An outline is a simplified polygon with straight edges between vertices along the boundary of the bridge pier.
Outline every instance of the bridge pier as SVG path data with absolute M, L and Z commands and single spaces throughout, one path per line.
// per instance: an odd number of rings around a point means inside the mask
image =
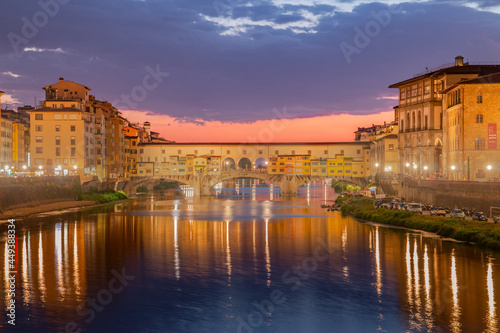
M 297 183 L 297 179 L 294 175 L 290 177 L 283 177 L 279 185 L 281 189 L 281 194 L 291 195 L 295 195 L 297 194 L 297 190 L 299 186 Z

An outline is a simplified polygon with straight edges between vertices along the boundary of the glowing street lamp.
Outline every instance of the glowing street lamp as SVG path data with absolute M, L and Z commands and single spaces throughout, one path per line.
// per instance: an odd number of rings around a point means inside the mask
M 379 163 L 376 163 L 375 166 L 378 167 L 379 167 Z
M 456 168 L 453 164 L 451 167 L 451 170 L 453 170 L 453 172 Z
M 414 169 L 417 169 L 417 165 L 415 163 L 413 166 Z
M 487 165 L 488 175 L 489 181 L 491 181 L 491 172 L 490 172 L 492 168 L 492 167 L 491 165 Z
M 75 165 L 72 167 L 76 170 L 77 169 L 77 165 Z
M 28 169 L 27 168 L 26 164 L 25 166 L 24 164 L 22 168 L 24 169 L 22 170 L 24 170 Z
M 411 165 L 408 163 L 406 163 L 406 167 L 409 167 Z
M 428 170 L 428 167 L 426 166 L 422 167 L 425 169 L 423 170 Z
M 490 171 L 492 168 L 491 164 L 490 166 L 489 164 L 487 167 L 487 171 L 488 169 Z

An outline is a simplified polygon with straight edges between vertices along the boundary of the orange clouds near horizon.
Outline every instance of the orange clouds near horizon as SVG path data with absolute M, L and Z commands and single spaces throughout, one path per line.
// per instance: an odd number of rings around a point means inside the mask
M 311 117 L 307 118 L 260 120 L 250 123 L 232 123 L 216 121 L 206 121 L 201 124 L 180 121 L 167 115 L 159 115 L 144 111 L 122 111 L 123 116 L 133 123 L 143 123 L 148 120 L 151 124 L 151 131 L 159 132 L 161 137 L 180 143 L 207 142 L 257 142 L 261 143 L 290 142 L 349 142 L 354 141 L 354 133 L 358 127 L 368 127 L 374 124 L 388 123 L 394 120 L 394 112 L 388 111 L 370 115 L 351 115 L 347 114 Z

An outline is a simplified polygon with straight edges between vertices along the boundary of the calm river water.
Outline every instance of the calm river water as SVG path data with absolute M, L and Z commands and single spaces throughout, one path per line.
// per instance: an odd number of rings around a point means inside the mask
M 200 198 L 185 197 L 176 192 L 144 196 L 128 202 L 77 212 L 43 215 L 16 222 L 17 248 L 15 267 L 16 328 L 7 323 L 8 292 L 11 287 L 8 274 L 7 224 L 1 226 L 0 250 L 5 255 L 0 273 L 4 303 L 0 331 L 39 332 L 308 332 L 499 332 L 497 304 L 500 300 L 500 280 L 499 253 L 487 252 L 472 246 L 444 240 L 427 234 L 359 221 L 319 207 L 324 203 L 330 203 L 336 196 L 331 189 L 321 184 L 301 188 L 297 197 L 281 196 L 276 188 L 252 186 L 252 181 L 217 188 L 212 197 Z

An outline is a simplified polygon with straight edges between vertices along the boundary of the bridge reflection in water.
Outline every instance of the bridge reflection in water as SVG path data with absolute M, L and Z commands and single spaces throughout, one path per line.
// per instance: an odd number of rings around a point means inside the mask
M 406 230 L 358 222 L 337 212 L 327 213 L 318 206 L 325 200 L 333 200 L 335 195 L 321 184 L 302 188 L 297 196 L 270 200 L 270 193 L 256 193 L 255 201 L 247 194 L 240 201 L 229 197 L 183 198 L 170 191 L 163 195 L 143 196 L 134 201 L 88 211 L 27 219 L 16 230 L 18 249 L 16 292 L 19 298 L 18 324 L 24 332 L 64 331 L 67 322 L 75 322 L 82 331 L 105 332 L 171 331 L 176 332 L 237 332 L 243 320 L 256 332 L 325 332 L 334 327 L 337 331 L 368 332 L 498 332 L 497 304 L 500 287 L 499 253 L 484 252 L 477 248 Z M 108 284 L 113 275 L 110 271 L 122 269 L 136 277 L 89 322 L 76 309 L 89 298 L 95 298 Z M 266 304 L 277 291 L 283 293 L 284 303 L 274 305 L 270 315 L 255 313 L 258 305 Z M 4 254 L 4 268 L 0 273 L 4 294 L 9 290 L 7 243 L 3 239 L 0 246 Z M 256 317 L 259 321 L 248 321 L 249 315 Z

